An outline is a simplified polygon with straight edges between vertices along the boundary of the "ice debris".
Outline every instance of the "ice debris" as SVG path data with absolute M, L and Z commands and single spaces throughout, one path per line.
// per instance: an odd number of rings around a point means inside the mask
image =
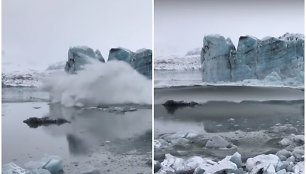
M 229 148 L 231 147 L 231 143 L 226 140 L 220 136 L 214 136 L 210 139 L 209 139 L 205 146 L 207 148 Z
M 31 161 L 26 163 L 24 168 L 19 167 L 17 164 L 13 163 L 12 162 L 7 164 L 3 165 L 2 169 L 2 173 L 5 174 L 58 174 L 63 173 L 63 164 L 62 159 L 58 156 L 45 156 L 45 157 L 38 161 Z
M 30 171 L 39 169 L 43 169 L 47 170 L 52 174 L 57 174 L 63 171 L 63 162 L 61 158 L 61 157 L 53 155 L 50 156 L 46 156 L 41 159 L 37 161 L 33 161 L 27 162 L 24 167 Z
M 20 167 L 14 163 L 10 162 L 12 163 L 10 163 L 3 165 L 2 170 L 2 174 L 27 174 L 27 170 L 24 169 Z

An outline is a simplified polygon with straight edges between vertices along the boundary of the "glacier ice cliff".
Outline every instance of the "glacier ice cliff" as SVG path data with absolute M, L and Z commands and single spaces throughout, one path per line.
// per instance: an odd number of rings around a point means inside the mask
M 123 48 L 112 48 L 109 53 L 108 61 L 116 60 L 121 61 L 127 62 L 129 64 L 141 74 L 142 74 L 150 79 L 152 78 L 152 51 L 149 49 L 142 49 L 138 50 L 135 52 L 133 52 L 127 49 Z
M 279 38 L 271 37 L 266 37 L 261 40 L 251 36 L 240 36 L 237 48 L 234 45 L 230 39 L 219 35 L 208 35 L 203 38 L 203 47 L 201 53 L 202 81 L 206 82 L 218 82 L 222 81 L 227 82 L 231 82 L 242 81 L 248 79 L 257 79 L 261 80 L 273 76 L 283 79 L 294 79 L 303 81 L 304 65 L 304 36 L 301 34 L 291 34 L 287 33 Z
M 152 51 L 149 49 L 141 49 L 135 52 L 133 52 L 127 49 L 123 48 L 112 48 L 109 52 L 108 61 L 112 61 L 115 60 L 119 61 L 123 61 L 129 64 L 130 65 L 141 74 L 151 79 L 152 77 Z M 73 47 L 69 49 L 68 54 L 68 60 L 66 63 L 65 67 L 65 71 L 72 74 L 77 72 L 78 71 L 83 69 L 84 65 L 96 61 L 105 62 L 105 60 L 99 50 L 94 51 L 93 49 L 85 46 L 81 46 L 83 47 Z
M 84 65 L 89 63 L 92 61 L 97 60 L 101 62 L 105 62 L 105 61 L 100 51 L 98 50 L 95 51 L 91 48 L 84 46 L 80 46 L 78 47 L 73 47 L 68 50 L 68 60 L 66 63 L 65 67 L 65 71 L 69 73 L 74 73 L 77 71 L 82 70 Z

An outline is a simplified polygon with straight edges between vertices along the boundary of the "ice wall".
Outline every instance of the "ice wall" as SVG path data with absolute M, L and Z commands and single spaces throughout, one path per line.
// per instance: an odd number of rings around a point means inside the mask
M 76 71 L 82 70 L 84 65 L 96 60 L 100 61 L 101 62 L 105 62 L 105 61 L 100 51 L 98 50 L 95 51 L 91 48 L 84 46 L 81 46 L 77 47 L 71 47 L 68 51 L 68 60 L 66 63 L 65 67 L 65 71 L 69 73 L 76 73 Z
M 201 53 L 202 79 L 205 82 L 234 81 L 241 81 L 247 79 L 264 79 L 269 76 L 277 74 L 282 80 L 295 78 L 298 80 L 303 80 L 304 64 L 304 36 L 300 34 L 288 34 L 288 33 L 278 38 L 272 37 L 267 37 L 261 40 L 251 36 L 241 36 L 238 43 L 237 50 L 229 38 L 227 39 L 219 35 L 209 35 L 204 37 L 203 46 Z
M 127 49 L 121 48 L 112 48 L 110 51 L 108 59 L 108 61 L 116 60 L 123 61 L 127 62 L 129 64 L 141 74 L 142 74 L 148 78 L 151 79 L 152 77 L 152 51 L 149 49 L 141 49 L 135 52 L 133 52 Z

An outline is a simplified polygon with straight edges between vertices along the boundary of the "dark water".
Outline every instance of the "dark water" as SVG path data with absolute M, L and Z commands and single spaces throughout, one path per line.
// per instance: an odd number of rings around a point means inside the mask
M 155 104 L 161 104 L 170 99 L 176 100 L 193 101 L 197 102 L 202 103 L 210 101 L 227 101 L 231 102 L 252 101 L 258 101 L 281 100 L 304 100 L 304 91 L 300 89 L 287 88 L 279 87 L 258 87 L 236 86 L 191 86 L 189 87 L 183 87 L 161 88 L 155 89 L 154 100 L 155 98 Z
M 197 86 L 193 87 L 179 87 L 155 89 L 155 104 L 154 108 L 155 120 L 155 139 L 164 134 L 183 132 L 195 132 L 209 138 L 214 135 L 220 135 L 234 140 L 233 143 L 238 146 L 237 151 L 241 153 L 244 158 L 251 157 L 262 153 L 273 152 L 280 148 L 277 143 L 280 139 L 292 133 L 299 134 L 304 134 L 304 91 L 297 89 L 284 88 L 238 87 L 212 87 L 214 86 L 204 87 Z M 233 153 L 237 150 L 228 151 L 218 150 L 204 150 L 203 146 L 185 150 L 187 156 L 199 155 L 222 158 Z M 179 107 L 175 108 L 162 105 L 168 99 L 200 102 L 200 104 L 192 107 Z M 282 131 L 274 130 L 274 126 L 287 127 Z
M 15 94 L 11 89 L 12 96 L 6 95 L 6 99 L 2 106 L 2 164 L 7 163 L 12 161 L 22 166 L 26 162 L 42 158 L 44 154 L 57 155 L 62 157 L 67 168 L 66 173 L 75 173 L 71 171 L 75 168 L 74 164 L 77 162 L 80 168 L 87 163 L 111 173 L 124 173 L 124 171 L 150 173 L 151 169 L 146 163 L 151 154 L 151 111 L 150 107 L 139 107 L 135 112 L 107 112 L 102 110 L 96 109 L 66 108 L 58 104 L 50 104 L 46 102 L 37 101 L 27 100 L 33 93 L 28 93 L 23 91 L 19 103 L 18 98 L 19 94 Z M 43 117 L 48 116 L 52 118 L 64 118 L 70 121 L 71 123 L 58 126 L 56 125 L 44 126 L 36 128 L 30 128 L 22 121 L 30 117 Z M 35 98 L 44 97 L 36 93 Z M 20 88 L 15 92 L 20 93 Z M 112 163 L 108 162 L 113 159 Z
M 155 119 L 157 122 L 155 127 L 159 129 L 159 122 L 171 121 L 187 123 L 198 125 L 199 123 L 203 123 L 199 126 L 207 132 L 221 132 L 241 130 L 244 131 L 249 131 L 266 130 L 278 123 L 283 124 L 292 124 L 301 131 L 303 130 L 303 122 L 304 100 L 297 100 L 299 101 L 285 102 L 278 101 L 262 102 L 243 102 L 239 103 L 227 102 L 209 102 L 199 106 L 179 108 L 176 110 L 170 110 L 162 105 L 155 105 Z M 222 126 L 217 126 L 215 125 L 222 124 Z M 234 119 L 234 121 L 229 121 L 230 119 Z M 162 126 L 159 130 L 163 130 Z

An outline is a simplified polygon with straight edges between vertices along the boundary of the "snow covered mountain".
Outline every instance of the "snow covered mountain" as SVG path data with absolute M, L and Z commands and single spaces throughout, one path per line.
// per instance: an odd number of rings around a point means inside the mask
M 174 56 L 176 55 L 162 57 L 158 57 L 154 59 L 154 69 L 156 70 L 175 71 L 198 71 L 201 69 L 200 58 L 200 54 L 187 55 L 187 54 L 184 56 Z

